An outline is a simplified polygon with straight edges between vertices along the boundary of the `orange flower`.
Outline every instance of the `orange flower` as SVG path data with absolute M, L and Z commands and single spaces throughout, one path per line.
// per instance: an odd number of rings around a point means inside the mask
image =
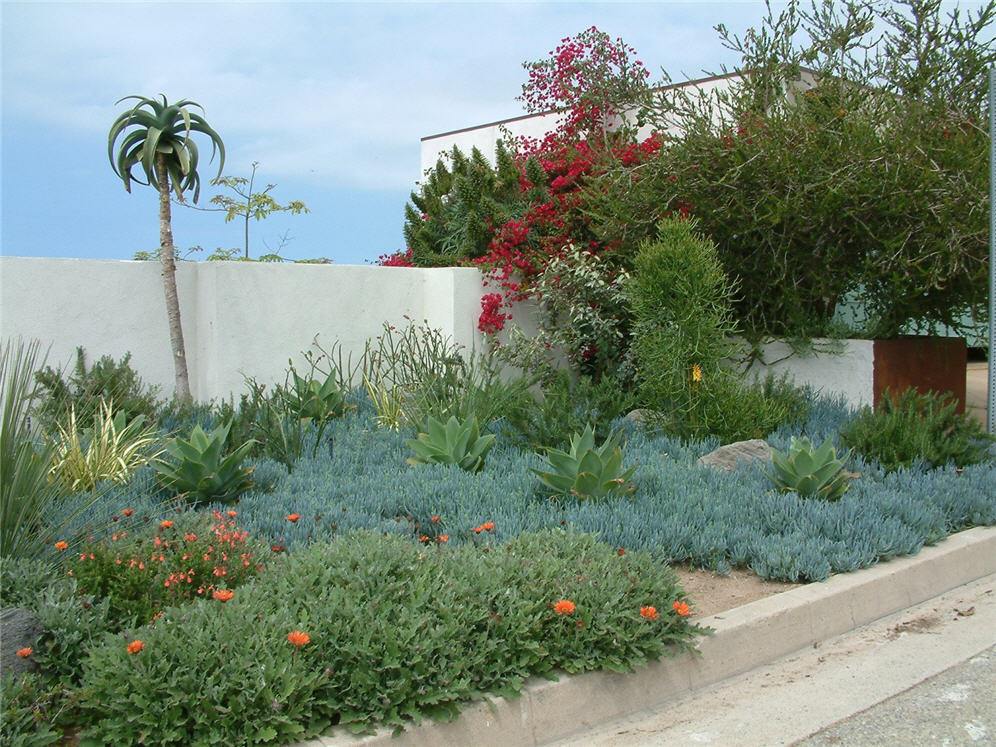
M 681 601 L 677 601 L 673 603 L 673 608 L 679 616 L 687 616 L 691 614 L 690 606 L 685 602 Z
M 134 640 L 128 644 L 126 649 L 129 654 L 135 654 L 141 651 L 144 647 L 144 643 L 140 640 Z
M 293 513 L 286 516 L 286 520 L 292 522 L 296 522 L 300 519 L 300 515 L 296 513 Z
M 426 535 L 423 535 L 419 537 L 419 542 L 424 543 L 428 543 L 430 538 Z
M 233 510 L 226 511 L 227 515 L 231 518 L 235 518 L 237 516 L 237 512 Z
M 165 528 L 170 528 L 173 524 L 174 523 L 170 520 L 165 520 L 160 523 L 160 528 L 167 529 Z
M 626 552 L 626 550 L 622 548 L 618 548 L 617 551 L 617 555 L 621 556 L 625 554 Z
M 640 613 L 641 617 L 651 620 L 657 619 L 658 613 L 655 607 L 651 606 L 645 606 L 640 608 Z
M 436 515 L 431 517 L 431 521 L 434 523 L 438 523 L 440 520 L 440 515 Z
M 16 655 L 20 658 L 26 658 L 30 657 L 33 653 L 33 647 L 25 647 L 17 650 Z
M 286 548 L 284 546 L 278 545 L 272 545 L 271 547 L 271 551 L 275 553 L 277 553 L 284 552 Z
M 701 382 L 702 378 L 702 370 L 699 364 L 695 363 L 692 368 L 692 380 L 696 383 Z
M 575 604 L 569 600 L 563 599 L 554 604 L 554 608 L 555 612 L 565 615 L 573 613 L 576 608 Z
M 226 589 L 219 589 L 214 591 L 212 596 L 213 598 L 222 602 L 226 602 L 230 600 L 234 597 L 234 592 L 230 590 Z
M 123 515 L 128 516 L 132 515 L 133 511 L 133 510 L 129 508 L 122 511 Z
M 479 534 L 483 531 L 483 524 L 482 526 L 474 527 L 472 530 L 474 533 Z
M 62 551 L 66 550 L 68 547 L 68 543 L 64 541 L 57 541 L 54 546 L 57 550 Z
M 445 534 L 437 536 L 437 541 L 443 543 L 447 542 L 449 538 L 449 534 Z
M 310 637 L 307 633 L 296 630 L 288 634 L 287 637 L 288 641 L 295 647 L 300 647 L 310 643 Z
M 482 529 L 486 530 L 487 531 L 491 531 L 495 528 L 493 527 L 495 526 L 493 522 L 487 522 L 481 525 Z

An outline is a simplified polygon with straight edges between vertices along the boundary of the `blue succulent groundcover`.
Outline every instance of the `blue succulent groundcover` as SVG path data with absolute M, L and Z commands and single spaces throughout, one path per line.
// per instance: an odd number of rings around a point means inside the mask
M 332 538 L 353 529 L 372 529 L 430 541 L 445 533 L 449 543 L 499 543 L 522 532 L 561 527 L 592 533 L 608 544 L 626 550 L 646 549 L 663 560 L 690 563 L 722 572 L 746 566 L 765 578 L 792 581 L 817 581 L 898 555 L 909 555 L 966 527 L 996 524 L 996 460 L 962 469 L 948 467 L 931 470 L 920 464 L 891 474 L 852 455 L 848 467 L 861 475 L 839 501 L 830 502 L 777 492 L 759 463 L 729 473 L 696 465 L 697 459 L 719 445 L 714 441 L 684 443 L 618 422 L 624 438 L 624 466 L 635 466 L 632 494 L 603 500 L 551 499 L 529 467 L 542 467 L 541 455 L 512 446 L 499 421 L 489 428 L 499 437 L 482 470 L 475 474 L 443 465 L 408 465 L 405 440 L 413 434 L 376 428 L 372 406 L 362 401 L 356 412 L 329 425 L 315 454 L 308 447 L 289 475 L 284 466 L 264 460 L 255 471 L 257 488 L 240 498 L 239 521 L 249 532 L 289 551 Z M 834 436 L 853 413 L 837 402 L 817 400 L 803 432 L 815 442 Z M 114 489 L 99 511 L 114 512 L 126 504 L 145 505 L 156 502 L 157 487 L 147 467 L 126 487 Z M 784 451 L 796 429 L 771 433 L 768 442 Z M 493 522 L 494 530 L 483 534 L 473 530 L 484 522 Z M 99 514 L 84 518 L 92 526 L 101 524 Z M 292 512 L 301 515 L 296 523 L 285 520 Z

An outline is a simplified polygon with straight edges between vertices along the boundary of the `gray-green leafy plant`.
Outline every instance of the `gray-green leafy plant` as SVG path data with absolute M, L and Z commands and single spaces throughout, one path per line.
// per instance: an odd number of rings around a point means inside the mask
M 445 464 L 454 464 L 467 471 L 478 472 L 483 466 L 485 456 L 494 444 L 495 436 L 490 434 L 481 436 L 477 419 L 473 415 L 461 421 L 453 416 L 444 424 L 430 416 L 426 420 L 424 431 L 418 433 L 417 438 L 405 440 L 415 455 L 406 460 L 410 464 L 428 463 Z
M 226 503 L 234 501 L 244 492 L 253 486 L 252 475 L 255 467 L 243 467 L 242 463 L 252 448 L 254 441 L 247 441 L 225 456 L 224 449 L 231 424 L 225 423 L 206 433 L 199 424 L 195 425 L 188 439 L 176 437 L 167 442 L 166 450 L 176 463 L 158 461 L 152 465 L 159 474 L 160 482 L 169 489 L 185 497 L 188 502 L 195 504 L 216 501 Z
M 570 495 L 583 499 L 598 499 L 630 492 L 635 488 L 627 481 L 637 467 L 622 468 L 623 455 L 620 445 L 621 433 L 610 434 L 600 446 L 596 447 L 594 431 L 589 424 L 581 434 L 576 433 L 572 435 L 568 452 L 553 448 L 547 448 L 545 460 L 550 471 L 530 468 L 540 479 L 542 483 L 559 495 Z
M 137 98 L 136 106 L 118 116 L 112 125 L 108 137 L 108 156 L 115 174 L 122 179 L 126 191 L 130 192 L 131 181 L 156 187 L 159 197 L 160 247 L 166 303 L 176 380 L 177 397 L 185 401 L 191 397 L 176 285 L 174 249 L 171 221 L 170 194 L 172 190 L 181 202 L 185 192 L 191 191 L 194 204 L 199 200 L 200 178 L 198 172 L 199 150 L 191 135 L 199 132 L 209 138 L 212 148 L 212 159 L 216 150 L 220 153 L 218 176 L 224 167 L 225 153 L 222 140 L 201 115 L 190 112 L 189 107 L 203 108 L 195 102 L 186 99 L 169 105 L 164 94 L 161 100 L 134 95 L 122 98 L 116 103 Z M 143 176 L 132 173 L 137 166 Z
M 307 419 L 321 425 L 331 419 L 341 417 L 353 407 L 346 402 L 344 390 L 339 386 L 335 372 L 328 374 L 323 380 L 315 377 L 313 372 L 308 376 L 300 376 L 292 366 L 290 370 L 291 378 L 290 386 L 284 390 L 283 396 L 289 408 L 301 419 Z
M 260 191 L 254 191 L 255 178 L 259 163 L 254 161 L 251 166 L 250 177 L 222 176 L 216 177 L 211 181 L 211 185 L 227 187 L 238 196 L 233 198 L 227 195 L 217 195 L 211 199 L 211 203 L 220 206 L 216 208 L 224 212 L 226 223 L 240 217 L 244 225 L 244 258 L 249 260 L 249 232 L 250 218 L 259 221 L 276 212 L 287 212 L 297 214 L 310 212 L 304 202 L 296 200 L 284 205 L 277 203 L 270 194 L 276 185 L 270 184 Z
M 808 437 L 797 438 L 792 436 L 788 456 L 776 449 L 772 449 L 772 459 L 773 473 L 765 472 L 775 485 L 783 492 L 795 492 L 805 498 L 815 497 L 833 501 L 838 500 L 848 488 L 855 475 L 847 471 L 845 465 L 846 454 L 843 459 L 838 458 L 832 439 L 828 438 L 817 449 L 810 441 Z

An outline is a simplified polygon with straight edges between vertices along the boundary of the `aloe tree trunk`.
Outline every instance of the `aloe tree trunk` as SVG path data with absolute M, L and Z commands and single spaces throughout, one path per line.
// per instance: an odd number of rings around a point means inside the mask
M 157 157 L 158 188 L 160 200 L 160 249 L 165 297 L 176 383 L 176 396 L 182 402 L 188 402 L 191 397 L 175 275 L 175 254 L 171 226 L 170 185 L 165 154 L 159 153 Z

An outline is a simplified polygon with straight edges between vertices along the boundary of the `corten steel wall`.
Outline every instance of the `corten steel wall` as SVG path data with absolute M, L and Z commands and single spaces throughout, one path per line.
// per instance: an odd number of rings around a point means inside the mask
M 417 324 L 424 320 L 469 349 L 483 347 L 482 337 L 476 328 L 482 291 L 480 273 L 471 267 L 430 269 L 225 262 L 178 263 L 177 279 L 192 395 L 201 402 L 244 391 L 243 372 L 264 383 L 282 382 L 290 358 L 300 367 L 316 335 L 326 350 L 338 339 L 345 353 L 361 354 L 366 340 L 381 334 L 385 322 L 402 327 L 406 315 Z M 152 262 L 0 257 L 0 338 L 38 338 L 49 350 L 49 365 L 60 366 L 73 362 L 76 346 L 83 345 L 90 361 L 106 354 L 117 359 L 130 351 L 133 365 L 147 383 L 161 386 L 164 396 L 174 392 L 173 368 L 159 263 Z

